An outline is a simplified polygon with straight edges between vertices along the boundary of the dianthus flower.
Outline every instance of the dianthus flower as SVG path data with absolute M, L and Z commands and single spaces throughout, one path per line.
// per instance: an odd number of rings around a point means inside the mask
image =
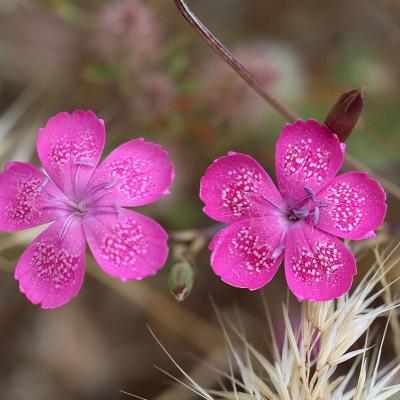
M 254 290 L 266 285 L 273 277 L 284 258 L 286 280 L 290 289 L 299 300 L 323 301 L 338 297 L 350 289 L 356 270 L 356 262 L 350 251 L 337 237 L 358 240 L 375 237 L 374 230 L 382 224 L 386 213 L 386 196 L 380 184 L 362 172 L 349 172 L 336 176 L 343 163 L 345 146 L 327 127 L 314 120 L 303 121 L 299 120 L 284 127 L 276 146 L 276 170 L 278 189 L 261 166 L 251 156 L 232 152 L 216 160 L 207 170 L 201 181 L 200 197 L 205 203 L 204 211 L 211 218 L 229 224 L 214 237 L 209 247 L 212 251 L 211 264 L 214 271 L 224 281 L 234 286 Z
M 147 217 L 122 207 L 140 206 L 151 203 L 167 193 L 173 178 L 173 165 L 168 159 L 168 154 L 158 145 L 145 141 L 141 138 L 128 141 L 117 148 L 98 166 L 105 142 L 105 129 L 103 120 L 97 118 L 93 112 L 77 110 L 71 114 L 63 112 L 51 118 L 45 127 L 40 129 L 37 142 L 37 152 L 47 175 L 31 163 L 10 162 L 0 174 L 0 230 L 12 232 L 55 221 L 32 242 L 20 258 L 14 276 L 19 282 L 19 288 L 33 304 L 41 304 L 42 308 L 58 308 L 78 294 L 84 278 L 86 240 L 99 266 L 108 274 L 121 280 L 140 279 L 156 273 L 164 264 L 168 255 L 167 234 L 158 223 Z

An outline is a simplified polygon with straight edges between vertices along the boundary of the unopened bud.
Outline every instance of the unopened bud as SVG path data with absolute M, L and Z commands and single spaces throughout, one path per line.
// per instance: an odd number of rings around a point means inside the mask
M 363 97 L 361 89 L 355 89 L 341 95 L 332 108 L 325 120 L 326 126 L 332 130 L 338 137 L 341 142 L 345 142 L 349 136 L 358 121 L 362 111 L 364 103 Z
M 183 301 L 190 293 L 192 289 L 194 280 L 194 272 L 192 266 L 189 262 L 185 261 L 180 261 L 173 265 L 169 274 L 168 282 L 171 293 L 175 298 L 179 302 Z

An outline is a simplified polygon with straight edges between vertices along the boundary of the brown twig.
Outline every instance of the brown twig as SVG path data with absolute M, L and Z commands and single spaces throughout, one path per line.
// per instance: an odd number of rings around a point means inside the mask
M 205 40 L 212 48 L 226 63 L 230 65 L 233 70 L 250 86 L 262 97 L 278 112 L 287 120 L 293 121 L 299 118 L 296 115 L 264 88 L 262 84 L 258 80 L 213 34 L 207 29 L 191 10 L 183 0 L 174 0 L 177 7 L 186 20 Z
M 299 118 L 295 113 L 290 110 L 283 104 L 266 90 L 257 79 L 202 23 L 188 6 L 184 0 L 173 0 L 177 8 L 186 20 L 201 36 L 211 47 L 235 72 L 273 108 L 288 121 L 293 121 Z M 359 170 L 365 170 L 373 177 L 380 181 L 380 182 L 387 192 L 391 194 L 395 197 L 400 200 L 400 189 L 396 184 L 368 169 L 363 164 L 346 153 L 346 163 Z
M 379 181 L 388 193 L 400 200 L 400 187 L 388 179 L 376 173 L 370 169 L 362 163 L 354 158 L 350 155 L 346 153 L 345 158 L 347 165 L 354 169 L 363 171 L 368 172 L 369 175 Z

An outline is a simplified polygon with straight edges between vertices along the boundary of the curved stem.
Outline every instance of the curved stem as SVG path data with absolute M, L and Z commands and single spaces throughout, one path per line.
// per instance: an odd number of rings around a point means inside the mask
M 393 196 L 400 200 L 400 187 L 390 180 L 386 178 L 381 175 L 376 173 L 365 165 L 350 155 L 346 153 L 345 158 L 347 165 L 356 170 L 363 171 L 367 172 L 371 177 L 379 181 L 381 185 L 385 188 L 385 190 Z
M 228 65 L 250 86 L 274 108 L 278 112 L 287 120 L 293 121 L 299 118 L 296 115 L 284 105 L 277 100 L 271 93 L 269 93 L 257 79 L 246 67 L 242 65 L 238 59 L 215 37 L 203 24 L 190 9 L 187 5 L 184 0 L 174 0 L 177 7 L 188 23 L 200 34 L 219 56 L 221 56 Z

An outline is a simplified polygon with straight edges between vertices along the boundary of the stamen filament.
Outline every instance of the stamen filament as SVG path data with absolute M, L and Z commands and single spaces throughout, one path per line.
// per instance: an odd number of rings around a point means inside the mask
M 87 198 L 86 202 L 87 202 L 88 206 L 89 205 L 96 202 L 97 201 L 103 197 L 113 192 L 112 190 L 108 191 L 107 191 L 99 193 L 96 196 Z
M 78 163 L 78 167 L 77 167 L 74 179 L 73 191 L 75 198 L 78 198 L 77 188 L 79 179 L 79 175 L 82 163 Z
M 320 214 L 320 208 L 317 206 L 314 210 L 313 221 L 313 225 L 317 225 L 319 220 Z
M 120 213 L 116 210 L 111 209 L 111 210 L 93 209 L 94 210 L 90 210 L 85 214 L 90 215 L 94 215 L 111 214 L 116 214 Z
M 94 167 L 95 166 L 93 162 L 89 159 L 79 159 L 81 160 L 75 161 L 75 165 L 79 165 L 78 166 L 75 173 L 73 185 L 73 192 L 76 199 L 78 199 L 79 195 L 77 188 L 78 188 L 78 184 L 80 177 L 79 177 L 82 166 L 90 167 Z
M 65 221 L 62 227 L 59 237 L 59 241 L 62 242 L 65 237 L 66 234 L 73 221 L 74 216 L 75 218 L 75 213 L 69 215 L 67 219 Z
M 63 210 L 71 212 L 71 208 L 66 206 L 64 207 L 60 205 L 61 206 L 56 205 L 58 206 L 46 206 L 42 207 L 42 209 L 57 210 Z
M 71 200 L 67 198 L 61 198 L 63 199 L 55 198 L 55 197 L 48 202 L 50 203 L 56 203 L 56 206 L 60 205 L 63 206 L 67 205 L 68 206 L 73 209 L 76 209 L 76 203 Z
M 86 202 L 87 204 L 92 203 L 97 200 L 99 199 L 95 197 L 89 197 L 95 195 L 97 192 L 105 189 L 109 189 L 116 185 L 118 178 L 119 177 L 115 176 L 112 181 L 101 182 L 95 186 L 91 187 L 88 191 L 84 193 L 84 197 L 86 197 Z M 113 191 L 107 191 L 106 194 L 112 193 L 111 192 Z M 101 194 L 104 195 L 106 195 L 105 194 Z

